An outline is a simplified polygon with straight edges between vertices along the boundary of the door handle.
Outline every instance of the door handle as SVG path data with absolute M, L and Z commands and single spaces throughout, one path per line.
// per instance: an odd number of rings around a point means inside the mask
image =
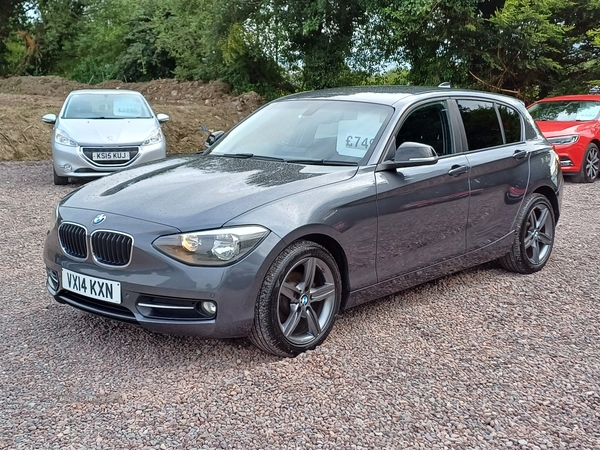
M 513 158 L 516 160 L 521 160 L 527 157 L 527 151 L 523 150 L 516 150 L 513 155 Z
M 451 176 L 456 177 L 465 173 L 468 171 L 468 166 L 462 165 L 454 165 L 447 173 Z

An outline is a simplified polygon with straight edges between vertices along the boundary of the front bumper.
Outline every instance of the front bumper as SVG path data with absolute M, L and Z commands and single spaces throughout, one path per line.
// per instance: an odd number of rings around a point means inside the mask
M 563 145 L 554 145 L 555 151 L 559 155 L 562 171 L 567 174 L 580 172 L 587 144 L 583 144 L 580 139 L 579 141 L 573 144 Z
M 156 144 L 144 146 L 139 146 L 139 152 L 130 160 L 121 164 L 105 164 L 97 163 L 88 158 L 84 153 L 81 146 L 75 147 L 62 145 L 55 142 L 52 143 L 52 155 L 54 168 L 58 176 L 67 177 L 80 178 L 104 176 L 120 170 L 166 157 L 166 142 L 163 138 L 162 142 Z M 111 146 L 111 149 L 118 148 L 118 146 Z M 99 151 L 102 147 L 96 147 Z
M 272 232 L 247 256 L 233 265 L 222 267 L 195 267 L 180 263 L 155 250 L 151 244 L 158 235 L 175 233 L 179 230 L 153 223 L 112 215 L 110 229 L 122 232 L 136 231 L 131 263 L 125 268 L 100 267 L 91 256 L 82 261 L 73 259 L 64 253 L 59 243 L 56 225 L 49 233 L 45 241 L 44 258 L 47 269 L 47 289 L 58 302 L 67 304 L 91 313 L 139 325 L 151 331 L 169 334 L 193 335 L 211 338 L 226 338 L 247 336 L 252 326 L 256 301 L 262 282 L 274 255 L 278 253 L 283 244 L 280 238 Z M 67 290 L 61 284 L 61 275 L 63 268 L 90 277 L 121 282 L 121 304 L 114 304 L 82 296 Z M 201 310 L 202 303 L 207 301 L 216 304 L 216 317 L 202 317 Z M 68 221 L 88 224 L 89 220 L 82 221 L 78 216 L 94 217 L 94 212 L 74 210 L 75 214 Z

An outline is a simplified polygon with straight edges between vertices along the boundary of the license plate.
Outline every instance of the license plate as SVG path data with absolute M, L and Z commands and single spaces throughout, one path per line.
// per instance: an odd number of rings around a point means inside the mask
M 119 282 L 112 281 L 84 275 L 66 269 L 62 269 L 62 287 L 67 290 L 77 293 L 84 296 L 112 303 L 121 303 L 121 286 Z
M 92 158 L 94 161 L 117 160 L 130 160 L 130 152 L 92 152 Z

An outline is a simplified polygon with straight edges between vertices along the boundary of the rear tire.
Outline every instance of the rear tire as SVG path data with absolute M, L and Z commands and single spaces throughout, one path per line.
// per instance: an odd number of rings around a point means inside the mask
M 254 322 L 249 338 L 254 345 L 266 352 L 279 356 L 291 357 L 314 348 L 323 342 L 331 330 L 340 306 L 342 286 L 340 271 L 334 258 L 323 246 L 307 241 L 297 241 L 282 251 L 271 266 L 266 275 L 256 303 Z
M 591 143 L 587 148 L 585 153 L 583 159 L 580 171 L 573 177 L 574 181 L 580 183 L 593 183 L 598 176 L 600 168 L 600 153 L 598 148 L 595 144 Z
M 53 169 L 53 174 L 54 184 L 57 185 L 67 185 L 68 183 L 68 177 L 66 177 L 58 176 L 54 168 Z
M 534 194 L 527 198 L 517 217 L 517 227 L 514 242 L 510 252 L 499 259 L 500 264 L 507 270 L 524 274 L 530 274 L 541 270 L 548 261 L 553 247 L 555 226 L 556 222 L 553 209 L 547 198 L 540 194 Z

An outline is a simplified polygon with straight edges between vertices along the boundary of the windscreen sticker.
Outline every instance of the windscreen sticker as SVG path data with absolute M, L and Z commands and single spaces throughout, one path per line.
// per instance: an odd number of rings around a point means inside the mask
M 115 99 L 113 106 L 113 112 L 114 116 L 119 117 L 138 117 L 142 116 L 142 105 L 138 102 L 134 100 L 130 99 Z
M 336 151 L 341 155 L 356 157 L 361 158 L 365 155 L 381 126 L 378 115 L 362 117 L 360 120 L 344 120 L 339 122 L 338 129 L 337 142 Z

